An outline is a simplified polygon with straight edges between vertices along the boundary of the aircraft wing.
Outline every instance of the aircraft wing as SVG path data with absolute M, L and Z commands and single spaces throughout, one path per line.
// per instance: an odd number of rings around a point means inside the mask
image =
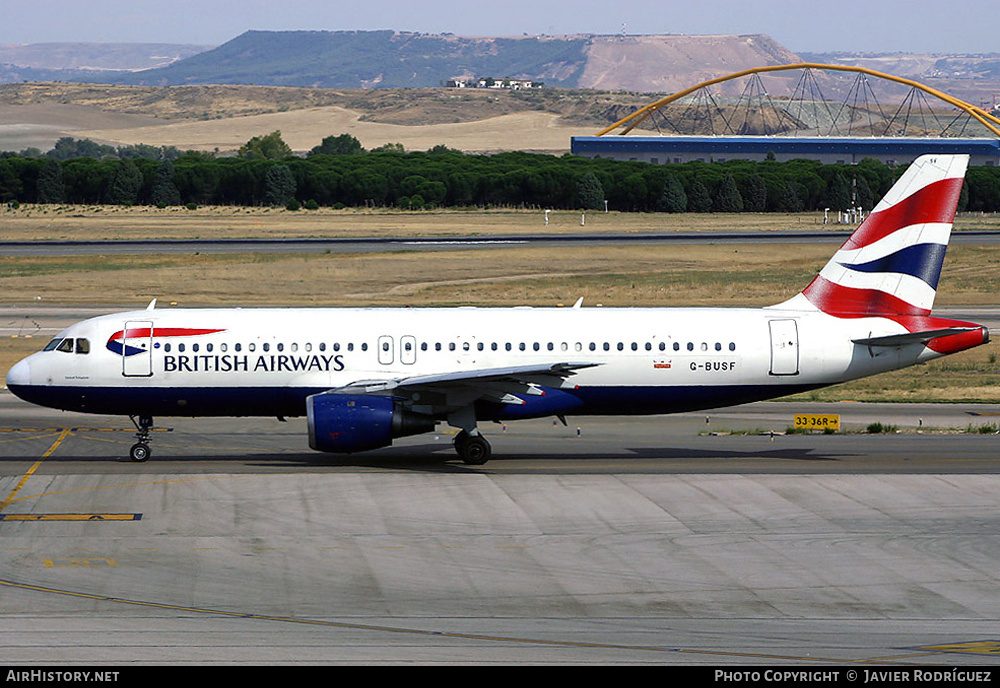
M 544 393 L 537 387 L 556 384 L 573 375 L 579 370 L 601 365 L 593 362 L 561 362 L 553 364 L 516 366 L 468 370 L 384 380 L 360 380 L 343 387 L 331 390 L 332 393 L 351 394 L 372 394 L 387 393 L 416 401 L 422 395 L 425 401 L 448 406 L 459 405 L 482 399 L 506 403 L 523 403 L 517 395 L 535 395 Z

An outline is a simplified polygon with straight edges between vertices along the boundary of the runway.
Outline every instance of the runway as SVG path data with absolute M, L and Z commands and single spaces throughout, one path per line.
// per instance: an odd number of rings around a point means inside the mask
M 161 239 L 86 241 L 0 241 L 0 256 L 62 256 L 85 255 L 215 253 L 296 253 L 473 250 L 518 247 L 555 247 L 625 245 L 752 244 L 826 243 L 838 246 L 850 236 L 850 230 L 801 231 L 781 230 L 765 232 L 671 232 L 637 233 L 585 232 L 463 236 L 319 238 L 273 239 L 269 238 L 221 239 Z M 1000 232 L 991 230 L 953 231 L 950 244 L 995 245 L 1000 239 Z
M 127 420 L 56 412 L 29 407 L 5 392 L 0 395 L 0 548 L 0 640 L 7 663 L 194 664 L 293 663 L 839 665 L 859 663 L 977 665 L 995 664 L 1000 592 L 1000 472 L 996 435 L 947 434 L 943 428 L 999 421 L 1000 407 L 835 404 L 849 430 L 876 419 L 899 426 L 900 434 L 781 435 L 799 408 L 779 401 L 710 413 L 636 419 L 571 418 L 567 427 L 545 419 L 487 428 L 496 459 L 474 469 L 455 461 L 447 432 L 406 439 L 385 450 L 344 457 L 309 452 L 301 419 L 164 419 L 149 462 L 135 465 L 123 458 L 132 439 Z

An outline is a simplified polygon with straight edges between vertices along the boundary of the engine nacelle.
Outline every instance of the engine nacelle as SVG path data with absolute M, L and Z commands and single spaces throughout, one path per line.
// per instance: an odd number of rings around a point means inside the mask
M 310 447 L 315 450 L 336 453 L 353 453 L 391 445 L 393 439 L 433 431 L 436 425 L 433 420 L 404 410 L 400 402 L 388 396 L 323 393 L 307 397 L 306 401 Z

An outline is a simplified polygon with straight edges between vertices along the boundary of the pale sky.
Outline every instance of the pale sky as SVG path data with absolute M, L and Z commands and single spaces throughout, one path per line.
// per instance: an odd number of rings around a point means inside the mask
M 766 0 L 605 0 L 499 0 L 457 3 L 452 0 L 241 0 L 5 0 L 0 25 L 0 44 L 55 42 L 153 42 L 219 45 L 248 30 L 366 30 L 383 29 L 464 35 L 617 34 L 623 31 L 630 34 L 767 34 L 794 52 L 862 51 L 873 52 L 1000 53 L 1000 24 L 997 19 L 998 0 L 830 0 L 818 1 Z

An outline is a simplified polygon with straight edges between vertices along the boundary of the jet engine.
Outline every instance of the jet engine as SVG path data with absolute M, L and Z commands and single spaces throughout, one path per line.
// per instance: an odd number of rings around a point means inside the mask
M 309 445 L 314 450 L 336 453 L 353 453 L 391 445 L 394 438 L 432 432 L 436 426 L 434 420 L 402 409 L 402 403 L 388 396 L 323 393 L 307 397 L 306 401 L 308 421 Z

